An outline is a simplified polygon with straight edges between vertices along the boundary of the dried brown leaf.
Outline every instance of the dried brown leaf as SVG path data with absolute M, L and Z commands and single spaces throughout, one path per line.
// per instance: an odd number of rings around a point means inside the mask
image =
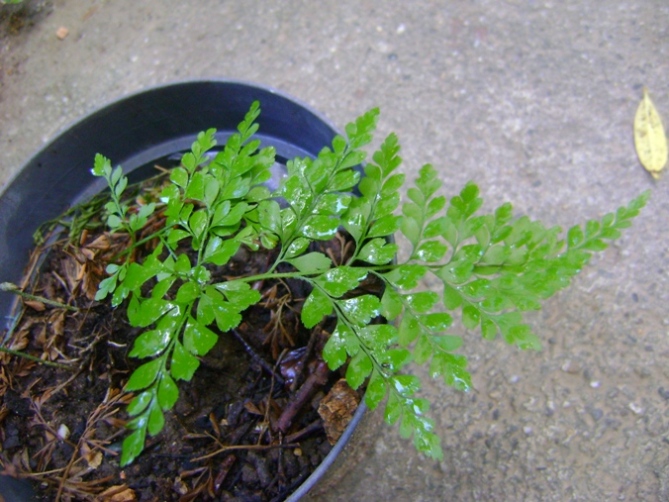
M 9 349 L 17 351 L 21 351 L 27 347 L 29 343 L 29 333 L 27 329 L 22 329 L 16 332 L 9 346 Z
M 323 420 L 323 424 L 328 440 L 331 444 L 335 444 L 352 418 L 359 404 L 360 399 L 357 393 L 348 385 L 344 379 L 340 379 L 335 384 L 327 395 L 322 399 L 318 409 L 318 413 Z
M 41 312 L 45 310 L 45 305 L 43 302 L 35 300 L 24 300 L 24 304 L 29 307 L 36 311 Z
M 137 496 L 135 492 L 126 485 L 115 485 L 107 489 L 99 494 L 99 502 L 134 502 L 137 500 Z
M 100 250 L 104 251 L 109 249 L 111 245 L 111 242 L 108 234 L 104 233 L 106 234 L 101 234 L 88 244 L 85 247 L 89 249 Z

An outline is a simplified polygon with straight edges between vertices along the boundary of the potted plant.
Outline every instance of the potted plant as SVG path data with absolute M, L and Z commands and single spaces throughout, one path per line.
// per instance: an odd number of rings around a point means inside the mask
M 56 497 L 135 496 L 135 489 L 156 465 L 170 464 L 170 479 L 153 480 L 152 493 L 190 500 L 197 496 L 281 498 L 308 491 L 311 481 L 297 489 L 301 471 L 312 470 L 330 446 L 313 435 L 336 441 L 362 398 L 369 408 L 383 407 L 383 417 L 427 457 L 442 458 L 439 438 L 429 417 L 429 403 L 419 396 L 420 380 L 404 370 L 410 362 L 428 365 L 431 376 L 464 391 L 472 387 L 464 356 L 456 353 L 463 340 L 450 331 L 456 312 L 465 328 L 531 350 L 541 345 L 521 315 L 567 285 L 594 253 L 619 236 L 647 201 L 647 193 L 602 219 L 571 227 L 566 234 L 525 217 L 514 219 L 510 203 L 482 215 L 478 188 L 471 182 L 449 200 L 441 193 L 437 170 L 426 164 L 401 201 L 404 184 L 397 136 L 390 134 L 368 160 L 364 149 L 371 141 L 379 112 L 374 108 L 346 126 L 345 135 L 338 135 L 316 115 L 276 93 L 237 83 L 200 82 L 162 88 L 126 100 L 123 114 L 112 106 L 97 113 L 100 120 L 76 128 L 38 155 L 0 199 L 1 232 L 24 253 L 35 227 L 62 214 L 64 200 L 86 201 L 69 211 L 67 239 L 59 234 L 46 261 L 52 278 L 20 287 L 27 310 L 37 311 L 9 328 L 4 358 L 15 367 L 12 378 L 29 382 L 18 398 L 7 383 L 4 398 L 15 414 L 22 411 L 43 429 L 39 452 L 32 457 L 11 443 L 15 457 L 2 460 L 17 471 L 45 470 L 60 455 L 66 460 L 50 490 Z M 20 352 L 37 352 L 46 363 L 96 371 L 106 392 L 77 429 L 59 422 L 58 408 L 42 411 L 75 376 L 46 387 L 35 382 L 34 364 L 18 357 Z M 39 176 L 63 177 L 53 160 L 66 159 L 70 170 L 91 171 L 109 190 L 90 200 L 102 187 L 86 178 L 55 198 L 53 181 Z M 2 267 L 3 278 L 16 280 L 23 259 L 15 254 Z M 236 350 L 249 359 L 238 376 L 227 361 Z M 200 450 L 162 439 L 166 427 L 171 438 L 184 433 Z M 232 388 L 243 397 L 221 406 L 214 388 L 224 394 Z M 146 177 L 156 162 L 163 173 L 136 186 L 132 182 Z M 439 292 L 420 287 L 428 275 L 439 282 Z M 43 324 L 65 326 L 45 337 Z M 41 203 L 30 197 L 39 178 Z M 115 123 L 115 138 L 92 126 L 105 128 Z M 204 370 L 204 392 L 193 384 Z M 133 143 L 133 153 L 123 152 L 125 139 Z M 307 463 L 303 449 L 310 440 L 312 449 Z M 191 411 L 202 400 L 207 413 Z M 173 167 L 164 167 L 188 146 Z M 222 120 L 228 131 L 210 129 Z M 130 176 L 108 159 L 130 168 Z M 343 446 L 352 424 L 334 449 Z M 70 164 L 72 151 L 77 151 L 77 165 Z M 216 381 L 230 375 L 222 390 Z M 112 488 L 99 484 L 107 475 Z

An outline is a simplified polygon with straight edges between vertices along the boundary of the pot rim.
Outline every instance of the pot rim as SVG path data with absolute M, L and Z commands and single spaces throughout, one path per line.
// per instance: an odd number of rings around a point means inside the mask
M 7 178 L 0 187 L 0 198 L 3 196 L 23 170 L 28 165 L 45 150 L 51 146 L 68 131 L 86 122 L 89 118 L 125 101 L 129 101 L 154 92 L 184 85 L 205 83 L 238 85 L 267 92 L 285 99 L 306 110 L 338 134 L 342 134 L 340 130 L 330 119 L 307 103 L 291 94 L 269 85 L 264 85 L 251 80 L 217 77 L 205 77 L 201 78 L 192 78 L 178 79 L 141 88 L 114 98 L 109 99 L 80 116 L 70 120 L 60 127 L 50 136 L 48 140 L 37 147 L 29 154 L 26 161 L 21 163 L 18 169 Z

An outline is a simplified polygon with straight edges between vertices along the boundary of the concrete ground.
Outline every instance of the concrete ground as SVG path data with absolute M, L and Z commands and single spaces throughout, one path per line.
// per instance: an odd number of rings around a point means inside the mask
M 478 181 L 489 208 L 511 200 L 519 212 L 565 226 L 614 209 L 645 189 L 654 192 L 648 208 L 620 241 L 594 260 L 569 289 L 547 302 L 544 311 L 529 318 L 546 343 L 543 352 L 527 353 L 468 334 L 463 352 L 469 356 L 476 390 L 464 395 L 425 378 L 424 394 L 434 402 L 433 414 L 446 451 L 443 462 L 426 461 L 390 428 L 376 430 L 360 463 L 321 500 L 556 500 L 669 500 L 669 250 L 667 178 L 656 182 L 639 166 L 632 140 L 632 119 L 645 85 L 669 126 L 669 5 L 666 0 L 610 1 L 505 0 L 397 1 L 344 0 L 313 2 L 131 0 L 24 0 L 24 14 L 2 19 L 0 58 L 0 182 L 5 183 L 40 146 L 73 121 L 115 99 L 156 84 L 201 77 L 226 77 L 272 85 L 308 103 L 341 126 L 371 106 L 381 106 L 380 133 L 396 131 L 402 141 L 406 172 L 412 174 L 425 162 L 439 167 L 449 193 L 470 179 Z M 61 41 L 55 33 L 64 26 L 70 33 Z

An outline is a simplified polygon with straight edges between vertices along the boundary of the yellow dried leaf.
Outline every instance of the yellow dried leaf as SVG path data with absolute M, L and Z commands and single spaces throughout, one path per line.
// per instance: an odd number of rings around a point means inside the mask
M 646 170 L 648 170 L 655 179 L 659 179 L 660 172 L 664 167 L 667 162 L 668 151 L 667 144 L 667 140 L 661 118 L 649 96 L 647 91 L 644 87 L 643 96 L 636 113 L 634 123 L 634 129 L 635 147 L 640 161 Z

